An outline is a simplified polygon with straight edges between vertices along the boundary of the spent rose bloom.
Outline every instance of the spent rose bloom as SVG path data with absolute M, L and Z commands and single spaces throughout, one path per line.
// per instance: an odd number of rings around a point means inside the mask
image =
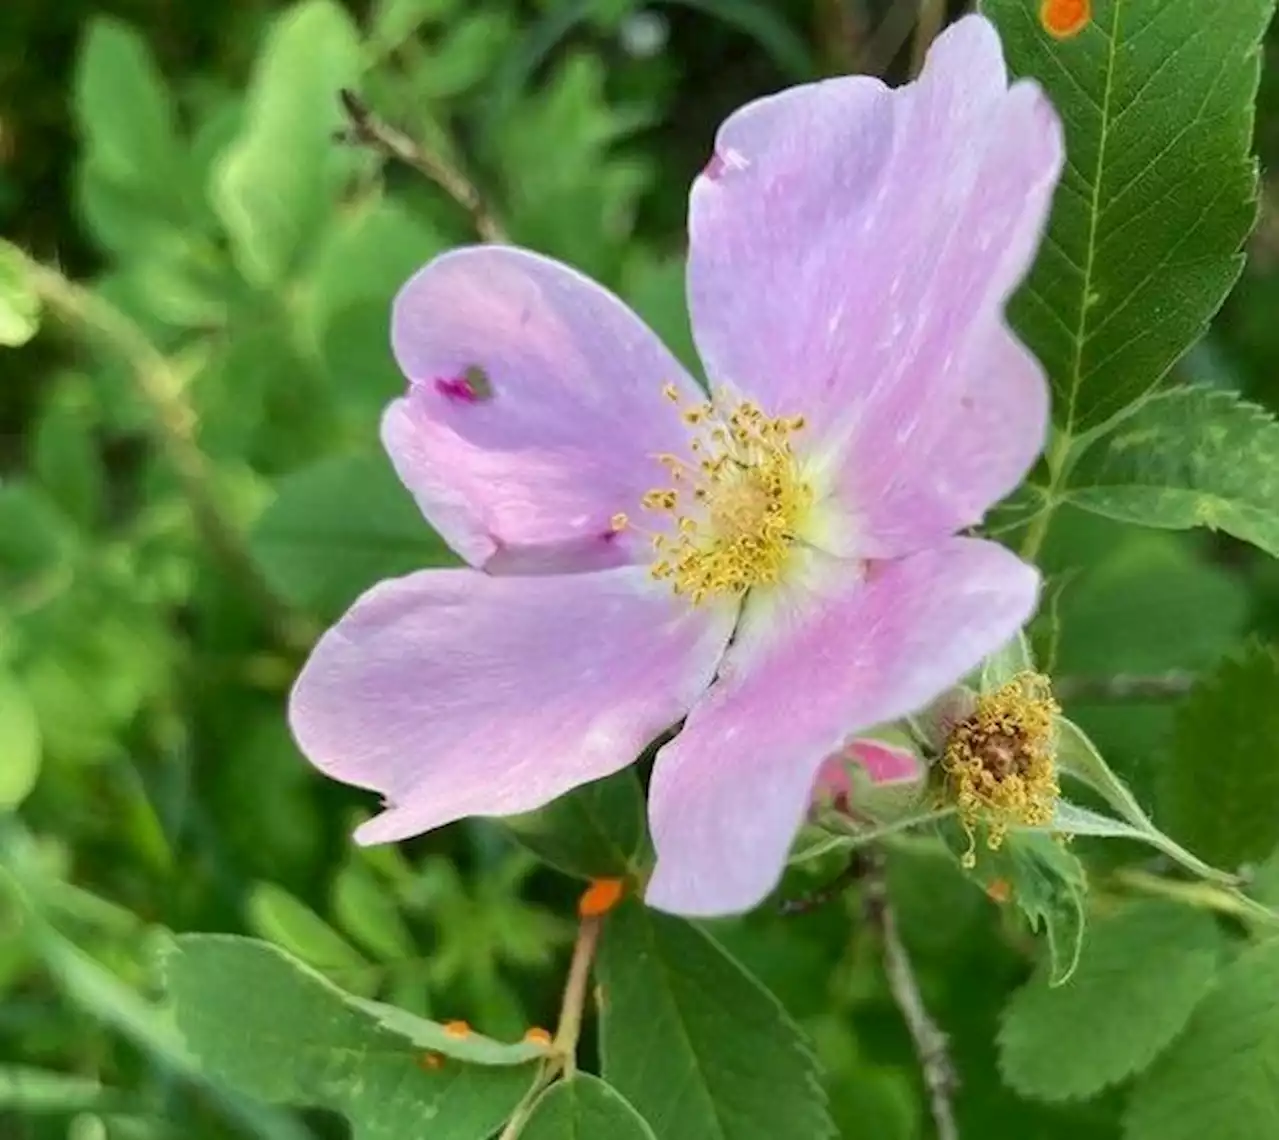
M 858 732 L 916 711 L 1009 639 L 1035 609 L 1038 574 L 997 544 L 955 536 L 1019 483 L 1045 442 L 1048 392 L 1039 365 L 1004 323 L 1004 304 L 1033 259 L 1063 159 L 1060 123 L 1038 87 L 1008 82 L 995 29 L 971 16 L 938 38 L 919 81 L 894 91 L 870 77 L 840 78 L 791 89 L 741 108 L 719 129 L 713 158 L 690 193 L 688 288 L 694 336 L 714 394 L 710 400 L 642 322 L 611 294 L 563 265 L 528 252 L 495 246 L 457 250 L 435 259 L 407 284 L 393 306 L 393 350 L 410 386 L 386 411 L 382 438 L 401 479 L 468 568 L 424 571 L 374 586 L 318 643 L 291 696 L 291 725 L 307 757 L 333 778 L 382 793 L 386 809 L 355 833 L 364 844 L 399 840 L 467 816 L 520 814 L 629 764 L 659 733 L 688 718 L 656 758 L 648 804 L 657 861 L 645 898 L 655 907 L 696 916 L 744 911 L 775 885 L 825 759 Z

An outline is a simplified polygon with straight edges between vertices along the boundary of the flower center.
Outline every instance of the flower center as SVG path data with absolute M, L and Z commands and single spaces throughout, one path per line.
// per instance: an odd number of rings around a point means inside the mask
M 1053 758 L 1054 718 L 1060 709 L 1051 696 L 1048 678 L 1024 672 L 993 692 L 979 695 L 974 713 L 951 730 L 940 762 L 970 844 L 961 861 L 969 868 L 974 864 L 974 828 L 980 822 L 987 824 L 989 848 L 998 850 L 1010 825 L 1041 826 L 1051 821 L 1059 792 Z
M 779 581 L 803 515 L 814 499 L 810 486 L 803 479 L 791 446 L 791 437 L 805 427 L 803 417 L 770 418 L 752 401 L 739 402 L 727 415 L 712 402 L 685 408 L 680 414 L 694 435 L 690 444 L 696 463 L 689 463 L 671 454 L 656 457 L 671 475 L 671 486 L 650 490 L 640 500 L 644 509 L 664 517 L 651 539 L 655 554 L 650 573 L 696 604 L 713 595 L 741 596 L 751 588 Z M 625 514 L 614 518 L 617 530 L 630 524 Z M 674 403 L 679 397 L 673 385 L 663 391 Z

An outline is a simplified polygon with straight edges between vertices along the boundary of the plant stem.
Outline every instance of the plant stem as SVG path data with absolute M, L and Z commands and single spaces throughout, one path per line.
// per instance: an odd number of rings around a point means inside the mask
M 1114 872 L 1112 877 L 1115 882 L 1129 889 L 1166 898 L 1199 908 L 1211 910 L 1237 918 L 1244 922 L 1263 926 L 1272 930 L 1280 923 L 1280 917 L 1262 904 L 1236 890 L 1205 882 L 1191 882 L 1169 879 L 1135 868 L 1123 868 Z
M 601 916 L 589 916 L 581 920 L 572 956 L 555 1037 L 552 1044 L 552 1051 L 562 1058 L 565 1075 L 572 1078 L 576 1070 L 576 1051 L 581 1028 L 591 967 L 601 930 Z
M 476 231 L 483 240 L 490 242 L 507 241 L 503 228 L 472 181 L 459 169 L 441 156 L 428 150 L 419 142 L 377 117 L 360 96 L 350 89 L 342 89 L 338 95 L 349 120 L 348 128 L 341 136 L 345 141 L 373 149 L 414 169 L 440 188 L 469 214 Z
M 292 648 L 304 648 L 314 640 L 311 629 L 280 602 L 261 576 L 235 525 L 227 518 L 215 494 L 212 467 L 194 438 L 195 414 L 183 397 L 183 381 L 172 365 L 131 318 L 98 295 L 66 278 L 62 273 L 23 255 L 28 282 L 49 308 L 89 337 L 106 345 L 128 365 L 138 394 L 150 413 L 148 421 L 154 444 L 173 470 L 203 538 L 227 574 L 269 621 L 281 643 Z
M 1187 693 L 1198 680 L 1195 674 L 1181 670 L 1171 670 L 1164 673 L 1151 675 L 1121 674 L 1091 677 L 1084 676 L 1055 679 L 1054 684 L 1055 695 L 1062 701 L 1084 701 L 1121 702 L 1129 700 L 1145 700 L 1158 701 L 1175 699 Z
M 1058 504 L 1058 498 L 1063 480 L 1067 471 L 1067 460 L 1072 437 L 1058 433 L 1053 438 L 1046 458 L 1049 475 L 1048 483 L 1043 490 L 1044 503 L 1040 511 L 1033 516 L 1022 545 L 1021 554 L 1026 561 L 1035 562 L 1047 535 L 1050 522 Z
M 909 954 L 901 938 L 893 908 L 889 899 L 881 856 L 869 856 L 864 882 L 864 911 L 880 936 L 886 980 L 912 1039 L 927 1091 L 938 1140 L 959 1140 L 951 1098 L 957 1084 L 957 1075 L 949 1054 L 947 1038 L 927 1010 Z

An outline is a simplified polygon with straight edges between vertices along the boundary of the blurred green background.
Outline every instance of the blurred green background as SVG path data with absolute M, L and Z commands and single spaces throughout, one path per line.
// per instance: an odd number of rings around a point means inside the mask
M 746 99 L 816 76 L 862 69 L 901 81 L 911 67 L 917 4 L 867 0 L 376 0 L 372 3 L 8 0 L 0 8 L 0 233 L 79 282 L 110 308 L 98 331 L 52 326 L 25 349 L 0 354 L 0 1139 L 268 1135 L 282 1123 L 205 1086 L 154 1038 L 136 1000 L 155 995 L 150 929 L 250 931 L 287 945 L 349 988 L 509 1036 L 554 1017 L 576 889 L 484 824 L 464 824 L 400 848 L 355 852 L 347 837 L 368 798 L 320 779 L 298 756 L 283 721 L 284 696 L 314 634 L 377 578 L 450 559 L 398 486 L 376 443 L 379 410 L 401 385 L 387 346 L 388 301 L 406 276 L 436 252 L 474 238 L 467 215 L 414 172 L 336 142 L 339 85 L 357 87 L 377 111 L 471 175 L 514 240 L 571 262 L 622 293 L 694 368 L 682 287 L 685 196 L 721 118 Z M 1061 675 L 1208 668 L 1251 636 L 1276 641 L 1275 563 L 1229 538 L 1145 531 L 1062 511 L 1044 555 L 1056 579 L 1036 640 Z M 958 1101 L 962 1134 L 1018 1138 L 1119 1136 L 1114 1097 L 1051 1111 L 1000 1087 L 993 1042 L 1000 1005 L 1029 972 L 1034 945 L 946 861 L 926 851 L 895 855 L 890 882 L 935 1015 L 950 1033 L 965 1085 Z M 930 1134 L 913 1053 L 850 903 L 794 919 L 763 911 L 722 934 L 814 1034 L 845 1135 L 893 1140 Z M 1179 369 L 1276 410 L 1275 52 L 1270 53 L 1257 126 L 1266 177 L 1263 207 L 1242 280 L 1209 334 Z M 1171 707 L 1072 707 L 1148 801 L 1152 773 L 1169 746 Z M 309 1114 L 316 1136 L 342 1136 L 341 1121 Z

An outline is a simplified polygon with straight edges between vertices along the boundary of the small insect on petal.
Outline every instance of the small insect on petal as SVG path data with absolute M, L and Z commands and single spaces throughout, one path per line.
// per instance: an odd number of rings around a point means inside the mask
M 466 1038 L 471 1032 L 471 1028 L 467 1022 L 462 1020 L 455 1020 L 444 1023 L 442 1028 L 445 1034 L 450 1037 L 458 1039 Z
M 622 879 L 610 878 L 594 879 L 579 900 L 578 911 L 581 918 L 598 917 L 605 914 L 616 906 L 625 893 L 625 884 Z
M 1042 0 L 1040 8 L 1040 18 L 1042 25 L 1049 34 L 1058 39 L 1069 39 L 1081 32 L 1091 19 L 1092 0 Z
M 486 371 L 478 365 L 470 365 L 461 375 L 445 378 L 438 378 L 433 382 L 437 392 L 450 399 L 461 403 L 474 404 L 490 400 L 493 395 L 493 387 Z
M 550 1046 L 552 1042 L 552 1036 L 546 1029 L 534 1026 L 528 1029 L 523 1036 L 523 1041 L 545 1047 Z

